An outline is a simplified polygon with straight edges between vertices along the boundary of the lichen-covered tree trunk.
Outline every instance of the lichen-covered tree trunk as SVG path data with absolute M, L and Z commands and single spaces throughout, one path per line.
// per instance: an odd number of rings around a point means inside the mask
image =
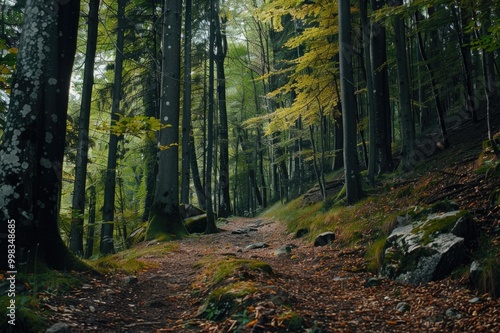
M 78 269 L 84 267 L 65 246 L 59 234 L 59 205 L 62 183 L 62 168 L 66 127 L 67 109 L 71 74 L 76 48 L 76 42 L 80 5 L 80 1 L 72 0 L 62 3 L 52 0 L 28 0 L 25 9 L 25 17 L 11 99 L 0 151 L 0 221 L 2 228 L 0 232 L 1 269 L 16 270 L 21 262 L 36 263 L 44 263 L 55 269 Z M 5 267 L 8 262 L 4 257 L 7 253 L 7 248 L 13 249 L 15 245 L 16 257 L 12 267 Z M 8 221 L 15 226 L 15 242 L 7 243 Z
M 158 154 L 158 168 L 156 179 L 155 197 L 150 220 L 146 235 L 147 239 L 161 238 L 173 236 L 180 236 L 188 233 L 183 224 L 179 208 L 179 126 L 180 88 L 180 49 L 182 13 L 182 4 L 180 0 L 165 0 L 164 8 L 163 29 L 162 80 L 160 114 L 160 121 L 170 127 L 159 130 L 158 143 L 160 147 Z
M 80 118 L 78 132 L 78 146 L 76 159 L 75 178 L 72 202 L 72 218 L 70 238 L 70 249 L 79 256 L 83 256 L 83 233 L 86 185 L 89 142 L 89 127 L 93 85 L 94 81 L 94 69 L 98 28 L 98 16 L 100 0 L 91 0 L 89 5 L 88 24 L 88 33 L 85 60 L 85 65 L 80 113 Z

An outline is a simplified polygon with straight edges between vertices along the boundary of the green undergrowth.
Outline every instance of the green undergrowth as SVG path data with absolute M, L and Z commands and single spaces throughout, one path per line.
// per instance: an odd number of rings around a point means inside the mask
M 498 241 L 490 237 L 483 237 L 480 247 L 474 256 L 474 259 L 478 261 L 481 266 L 481 269 L 476 276 L 471 277 L 473 285 L 482 293 L 488 293 L 496 297 L 500 297 L 500 245 Z
M 134 274 L 147 268 L 151 268 L 156 266 L 153 260 L 146 260 L 149 259 L 159 258 L 178 249 L 179 245 L 171 242 L 162 242 L 157 244 L 148 246 L 147 243 L 144 243 L 112 255 L 101 257 L 91 260 L 87 260 L 87 263 L 97 270 L 102 273 L 107 273 L 122 272 L 126 274 Z
M 289 233 L 295 233 L 301 229 L 308 229 L 309 233 L 304 237 L 311 242 L 318 234 L 328 231 L 333 231 L 336 235 L 336 242 L 344 246 L 362 245 L 372 241 L 380 235 L 382 227 L 389 217 L 395 214 L 405 207 L 405 200 L 397 202 L 393 195 L 395 191 L 388 190 L 378 196 L 374 196 L 366 197 L 356 204 L 351 206 L 339 205 L 332 204 L 328 199 L 324 202 L 320 202 L 310 205 L 303 205 L 302 198 L 298 198 L 286 205 L 276 204 L 263 213 L 264 216 L 276 219 L 285 222 Z
M 203 267 L 203 270 L 198 281 L 198 286 L 205 285 L 209 287 L 217 285 L 229 278 L 237 278 L 244 279 L 251 274 L 265 273 L 266 274 L 272 274 L 272 269 L 270 265 L 263 261 L 254 259 L 244 259 L 232 258 L 220 259 L 218 260 L 212 257 L 207 257 L 197 263 L 197 266 Z
M 15 297 L 9 297 L 10 287 L 9 276 L 0 275 L 0 288 L 1 292 L 0 301 L 0 332 L 44 332 L 48 325 L 47 317 L 50 315 L 48 309 L 42 304 L 49 303 L 51 296 L 62 295 L 77 288 L 83 283 L 79 276 L 72 273 L 67 273 L 46 269 L 39 268 L 39 272 L 32 274 L 27 274 L 20 271 L 15 277 Z M 12 300 L 15 300 L 15 326 L 8 322 L 12 319 L 8 315 L 10 312 L 9 306 L 11 306 Z
M 456 171 L 464 160 L 475 162 L 474 171 L 488 180 L 496 181 L 500 175 L 500 164 L 490 141 L 482 144 L 477 139 L 461 145 L 457 145 L 428 157 L 411 172 L 404 174 L 400 170 L 377 178 L 373 187 L 369 186 L 363 173 L 363 190 L 366 196 L 354 205 L 346 206 L 338 195 L 329 197 L 325 201 L 306 205 L 300 197 L 286 204 L 276 203 L 260 214 L 265 217 L 273 218 L 286 224 L 289 233 L 296 234 L 298 230 L 303 235 L 303 229 L 309 231 L 302 237 L 309 242 L 313 242 L 316 236 L 323 232 L 330 231 L 335 233 L 335 244 L 340 247 L 361 247 L 365 249 L 365 256 L 368 271 L 378 273 L 383 261 L 387 238 L 398 224 L 397 216 L 407 216 L 414 220 L 425 220 L 431 214 L 448 212 L 459 209 L 458 205 L 446 199 L 446 192 L 440 193 L 439 188 L 445 188 L 451 182 L 456 181 L 455 176 L 465 176 Z M 472 248 L 470 253 L 481 265 L 481 272 L 475 282 L 478 289 L 498 296 L 500 292 L 500 261 L 500 227 L 490 228 L 486 224 L 484 228 L 490 230 L 471 245 L 487 243 L 490 236 L 492 244 L 488 247 Z M 424 241 L 432 234 L 444 230 L 449 230 L 459 218 L 471 213 L 460 211 L 456 215 L 430 221 L 417 232 L 423 233 Z M 484 194 L 489 196 L 489 207 L 494 208 L 500 204 L 500 187 Z M 434 202 L 437 198 L 443 198 L 433 205 L 425 202 Z M 497 146 L 500 141 L 497 137 Z M 468 205 L 469 210 L 473 205 Z
M 213 321 L 219 321 L 232 327 L 231 331 L 238 332 L 246 332 L 250 328 L 257 324 L 257 320 L 264 312 L 273 313 L 272 317 L 266 319 L 270 321 L 273 317 L 282 324 L 283 331 L 298 332 L 303 330 L 304 322 L 303 318 L 293 311 L 288 300 L 288 293 L 280 288 L 274 281 L 273 271 L 270 265 L 263 261 L 254 259 L 231 258 L 218 259 L 212 256 L 208 256 L 200 261 L 195 265 L 202 268 L 197 280 L 193 285 L 193 293 L 200 296 L 203 300 L 202 305 L 198 310 L 197 317 L 203 318 Z M 262 325 L 269 325 L 272 323 L 268 322 Z

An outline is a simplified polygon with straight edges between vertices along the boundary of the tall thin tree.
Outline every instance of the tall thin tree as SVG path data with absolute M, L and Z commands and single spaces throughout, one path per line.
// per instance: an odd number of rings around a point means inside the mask
M 180 70 L 182 15 L 182 0 L 165 0 L 163 15 L 163 31 L 162 40 L 163 50 L 162 57 L 160 121 L 169 127 L 159 130 L 158 141 L 159 148 L 158 157 L 158 169 L 156 179 L 155 197 L 152 209 L 152 216 L 149 223 L 146 238 L 153 238 L 168 234 L 173 235 L 181 235 L 187 233 L 180 214 L 179 205 L 179 134 L 180 90 L 181 85 Z
M 412 113 L 410 95 L 410 86 L 406 40 L 406 31 L 404 19 L 401 15 L 396 15 L 394 18 L 395 44 L 396 50 L 396 59 L 398 74 L 399 100 L 401 124 L 401 130 L 402 144 L 401 153 L 402 165 L 405 170 L 413 169 L 413 163 L 415 140 L 415 130 Z M 399 6 L 403 5 L 403 0 L 393 0 L 393 6 Z
M 210 21 L 209 44 L 208 51 L 209 49 L 209 72 L 208 95 L 207 135 L 207 159 L 205 173 L 206 171 L 205 180 L 205 193 L 207 217 L 207 224 L 205 233 L 215 233 L 219 231 L 215 223 L 215 219 L 213 207 L 212 194 L 212 177 L 213 155 L 214 131 L 214 70 L 215 56 L 214 52 L 215 42 L 215 27 L 216 13 L 215 0 L 210 0 Z
M 351 24 L 350 0 L 338 1 L 339 25 L 340 73 L 341 78 L 340 82 L 341 88 L 341 92 L 344 138 L 344 167 L 346 194 L 346 200 L 348 204 L 352 204 L 358 201 L 362 197 L 361 182 L 357 152 L 356 127 L 356 123 L 353 66 L 352 61 Z
M 184 64 L 183 99 L 182 130 L 182 145 L 181 188 L 181 203 L 188 204 L 189 202 L 190 174 L 190 170 L 191 150 L 195 148 L 191 146 L 191 97 L 192 93 L 191 84 L 191 68 L 192 64 L 191 55 L 191 49 L 192 29 L 191 25 L 192 17 L 192 0 L 185 0 L 185 25 L 184 34 L 185 38 L 184 43 Z
M 110 130 L 110 135 L 108 149 L 108 158 L 105 179 L 104 202 L 102 214 L 103 223 L 101 229 L 100 252 L 103 254 L 108 254 L 114 252 L 114 240 L 113 242 L 114 230 L 115 200 L 117 158 L 118 144 L 121 139 L 117 134 Z M 122 76 L 124 56 L 125 23 L 125 14 L 126 0 L 118 0 L 117 19 L 117 32 L 113 89 L 113 96 L 111 114 L 111 125 L 118 121 L 121 114 L 123 114 L 120 105 L 122 97 Z
M 221 199 L 219 202 L 218 214 L 222 217 L 228 217 L 231 213 L 229 173 L 229 146 L 228 121 L 226 95 L 226 88 L 225 61 L 227 53 L 227 39 L 225 29 L 227 18 L 220 13 L 220 3 L 219 0 L 215 2 L 215 27 L 216 31 L 215 42 L 215 60 L 217 67 L 217 91 L 219 114 L 219 150 L 220 164 L 219 189 L 221 193 Z
M 75 178 L 72 202 L 72 219 L 70 237 L 70 249 L 78 255 L 83 255 L 83 233 L 85 202 L 85 198 L 87 171 L 89 142 L 89 129 L 92 95 L 94 79 L 94 67 L 97 44 L 98 28 L 98 17 L 100 0 L 91 0 L 89 4 L 87 41 L 86 46 L 84 75 L 80 111 L 80 118 L 78 132 L 78 144 L 75 169 Z

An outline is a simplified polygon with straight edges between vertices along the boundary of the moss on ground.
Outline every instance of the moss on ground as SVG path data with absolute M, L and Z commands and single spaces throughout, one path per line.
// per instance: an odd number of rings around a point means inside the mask
M 236 277 L 240 276 L 243 278 L 250 272 L 272 274 L 272 269 L 270 265 L 263 261 L 254 259 L 244 259 L 230 258 L 215 260 L 212 258 L 205 263 L 203 272 L 201 276 L 202 283 L 212 286 L 218 285 L 220 283 L 230 277 Z
M 145 244 L 123 251 L 113 255 L 98 258 L 94 260 L 87 260 L 87 263 L 102 273 L 108 273 L 120 271 L 128 274 L 132 274 L 149 267 L 153 267 L 156 265 L 150 261 L 143 260 L 147 257 L 149 259 L 156 257 L 160 257 L 170 252 L 176 251 L 180 245 L 173 243 L 165 242 L 149 246 Z
M 258 286 L 254 282 L 248 281 L 240 281 L 228 285 L 214 289 L 209 295 L 203 307 L 199 312 L 198 316 L 216 321 L 224 319 L 233 313 L 237 307 L 244 307 L 245 305 L 243 300 L 245 297 L 254 293 L 258 290 Z
M 12 298 L 5 294 L 0 296 L 0 332 L 19 332 L 23 333 L 30 332 L 44 332 L 48 325 L 48 321 L 47 317 L 50 315 L 42 306 L 44 294 L 59 295 L 67 293 L 82 284 L 81 280 L 77 275 L 50 270 L 46 270 L 35 274 L 17 273 L 16 278 L 15 315 L 15 326 L 11 325 L 7 322 L 11 319 L 6 315 L 10 312 L 9 306 Z M 0 285 L 6 283 L 6 277 L 2 275 L 0 278 Z

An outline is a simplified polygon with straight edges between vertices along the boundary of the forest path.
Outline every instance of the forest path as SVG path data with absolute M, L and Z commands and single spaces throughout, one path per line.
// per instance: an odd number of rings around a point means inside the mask
M 220 323 L 195 317 L 206 296 L 193 291 L 193 284 L 200 280 L 202 269 L 201 263 L 227 257 L 260 259 L 268 263 L 273 269 L 273 274 L 265 280 L 260 280 L 261 286 L 274 285 L 278 294 L 284 294 L 293 311 L 305 319 L 305 328 L 291 332 L 455 332 L 459 331 L 500 332 L 500 302 L 484 296 L 473 302 L 475 295 L 458 282 L 448 279 L 417 287 L 404 285 L 388 280 L 374 280 L 376 286 L 366 286 L 367 280 L 375 277 L 364 270 L 363 248 L 340 249 L 335 245 L 315 248 L 311 243 L 288 234 L 283 224 L 267 219 L 232 218 L 222 227 L 223 231 L 217 234 L 196 236 L 176 241 L 176 250 L 160 255 L 150 254 L 140 259 L 150 262 L 154 266 L 137 274 L 137 283 L 125 283 L 123 274 L 102 278 L 94 278 L 81 290 L 57 300 L 59 311 L 51 318 L 51 322 L 65 322 L 73 326 L 73 332 L 285 332 L 284 328 L 260 330 L 248 326 L 235 330 L 234 321 L 228 319 Z M 275 256 L 274 251 L 286 244 L 295 244 L 290 255 Z M 266 248 L 246 249 L 247 245 L 262 241 L 270 246 Z M 238 234 L 232 232 L 245 228 L 248 232 Z M 400 307 L 409 307 L 409 310 L 399 311 Z M 268 301 L 263 306 L 274 306 Z

